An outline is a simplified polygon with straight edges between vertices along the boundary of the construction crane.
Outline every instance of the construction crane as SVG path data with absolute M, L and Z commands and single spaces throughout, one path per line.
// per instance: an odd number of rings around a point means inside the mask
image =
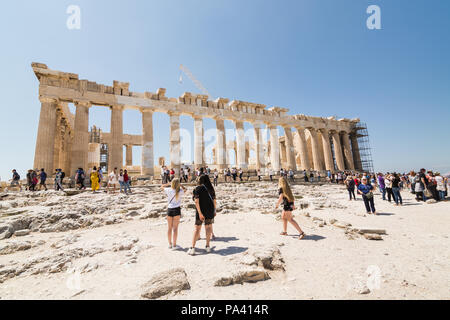
M 183 80 L 182 73 L 186 74 L 188 77 L 203 94 L 208 96 L 208 97 L 212 98 L 212 97 L 200 81 L 195 78 L 189 69 L 181 64 L 180 67 L 180 72 L 179 83 L 182 84 L 183 82 Z

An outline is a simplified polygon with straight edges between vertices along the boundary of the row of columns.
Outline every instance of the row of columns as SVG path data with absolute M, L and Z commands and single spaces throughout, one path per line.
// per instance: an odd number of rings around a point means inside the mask
M 41 98 L 41 110 L 36 148 L 35 168 L 43 167 L 52 171 L 54 164 L 63 163 L 72 175 L 79 166 L 86 169 L 88 164 L 89 124 L 89 111 L 91 103 L 84 101 L 73 101 L 76 107 L 73 134 L 73 142 L 65 136 L 69 133 L 57 132 L 57 126 L 61 119 L 57 111 L 58 103 L 56 99 Z M 338 132 L 322 129 L 306 128 L 311 135 L 311 160 L 304 128 L 296 128 L 301 165 L 297 167 L 295 150 L 292 131 L 291 127 L 285 126 L 285 151 L 288 168 L 300 170 L 335 170 L 333 155 L 330 142 L 330 137 L 333 143 L 337 170 L 355 169 L 355 163 L 361 162 L 359 156 L 356 135 L 350 137 L 348 133 L 343 133 L 341 137 Z M 108 164 L 109 168 L 121 168 L 123 163 L 123 106 L 111 106 L 111 142 L 109 146 L 109 155 Z M 141 174 L 145 176 L 154 176 L 153 109 L 142 108 L 142 155 Z M 169 112 L 170 122 L 170 166 L 178 172 L 181 164 L 180 127 L 180 113 Z M 194 163 L 195 167 L 204 166 L 204 135 L 203 120 L 201 116 L 194 115 Z M 224 119 L 216 118 L 217 141 L 216 150 L 217 165 L 219 169 L 223 169 L 227 164 L 226 137 L 225 132 Z M 234 121 L 236 132 L 236 165 L 244 170 L 248 167 L 246 156 L 244 126 L 243 121 Z M 271 166 L 274 171 L 279 171 L 281 166 L 280 159 L 280 149 L 277 125 L 267 124 L 270 136 L 270 158 Z M 263 142 L 263 132 L 261 123 L 255 122 L 254 126 L 256 163 L 258 169 L 265 167 L 265 162 Z M 127 166 L 132 165 L 132 147 L 127 145 L 126 152 Z M 62 154 L 56 154 L 54 150 L 65 150 Z M 64 147 L 60 148 L 62 136 L 64 141 Z

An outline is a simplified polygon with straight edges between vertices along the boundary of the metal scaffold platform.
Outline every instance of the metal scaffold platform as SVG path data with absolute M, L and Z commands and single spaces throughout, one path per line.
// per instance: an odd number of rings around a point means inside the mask
M 360 164 L 355 164 L 355 166 L 363 169 L 363 171 L 370 172 L 374 172 L 374 167 L 372 157 L 371 149 L 367 127 L 366 123 L 359 122 L 355 128 L 360 156 L 361 162 Z

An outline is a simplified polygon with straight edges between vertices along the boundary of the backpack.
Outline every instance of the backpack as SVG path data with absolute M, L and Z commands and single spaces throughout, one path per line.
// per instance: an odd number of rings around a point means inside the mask
M 16 172 L 14 175 L 14 180 L 17 180 L 15 181 L 20 180 L 20 175 Z
M 61 180 L 63 180 L 65 176 L 65 172 L 61 172 Z

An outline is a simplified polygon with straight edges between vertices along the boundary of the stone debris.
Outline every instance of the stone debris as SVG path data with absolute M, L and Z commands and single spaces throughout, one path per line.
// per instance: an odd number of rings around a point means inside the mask
M 382 240 L 382 239 L 381 235 L 377 234 L 375 234 L 365 233 L 364 236 L 367 240 Z
M 142 292 L 141 297 L 148 299 L 156 299 L 169 294 L 174 294 L 179 292 L 183 290 L 190 290 L 190 285 L 185 270 L 181 268 L 176 268 L 156 274 L 148 282 L 144 284 L 142 288 Z
M 43 244 L 46 242 L 42 240 L 38 241 L 23 241 L 11 240 L 9 241 L 4 243 L 0 243 L 0 255 L 6 255 L 11 254 L 18 251 L 24 251 Z
M 278 247 L 273 246 L 271 247 L 250 249 L 250 251 L 244 253 L 242 258 L 240 262 L 243 264 L 257 266 L 263 268 L 267 270 L 278 270 L 285 271 L 285 262 L 282 257 L 281 253 Z
M 380 229 L 362 228 L 356 228 L 352 231 L 354 231 L 360 234 L 371 234 L 386 235 L 386 230 L 384 229 Z
M 270 277 L 266 270 L 259 269 L 250 269 L 246 270 L 242 270 L 234 273 L 232 275 L 219 277 L 214 283 L 214 286 L 228 286 L 236 284 L 243 284 L 244 282 L 253 283 L 260 281 L 264 281 L 270 279 Z

